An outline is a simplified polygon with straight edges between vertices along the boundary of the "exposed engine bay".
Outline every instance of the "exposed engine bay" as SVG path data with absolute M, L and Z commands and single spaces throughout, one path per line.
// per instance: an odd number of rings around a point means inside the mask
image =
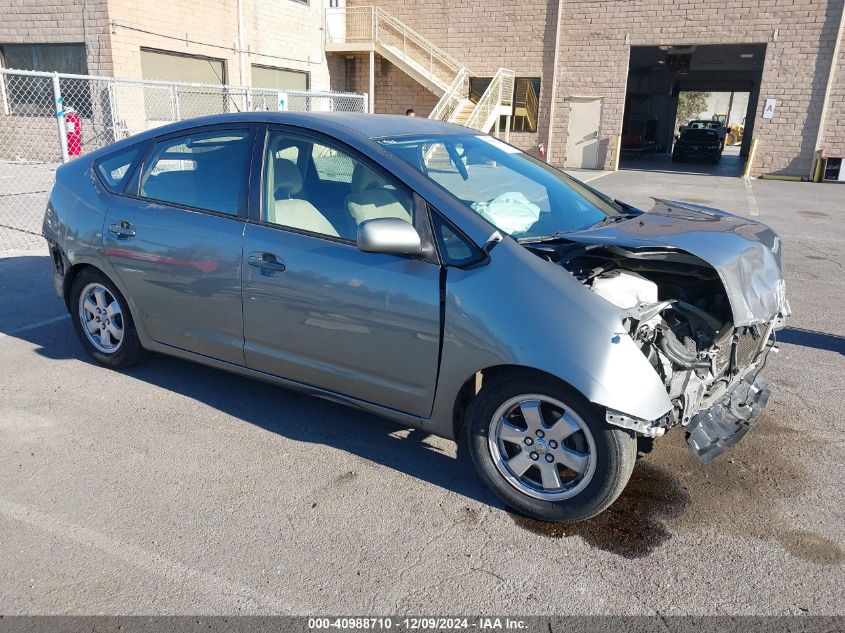
M 668 428 L 679 424 L 686 427 L 688 442 L 695 453 L 706 463 L 737 442 L 757 419 L 768 398 L 768 388 L 758 373 L 770 348 L 769 341 L 777 322 L 735 327 L 730 303 L 719 275 L 708 263 L 686 252 L 671 248 L 635 247 L 601 244 L 546 243 L 526 245 L 532 252 L 563 267 L 592 291 L 629 314 L 623 323 L 661 379 L 673 404 L 673 410 L 658 421 L 634 420 L 618 412 L 608 411 L 608 421 L 649 437 L 661 436 Z

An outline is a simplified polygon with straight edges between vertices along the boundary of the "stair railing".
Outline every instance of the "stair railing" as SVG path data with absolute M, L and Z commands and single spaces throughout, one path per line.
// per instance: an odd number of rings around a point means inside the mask
M 466 68 L 462 68 L 457 74 L 448 88 L 429 115 L 429 119 L 448 121 L 468 94 L 469 72 Z
M 508 108 L 512 107 L 513 102 L 515 75 L 514 71 L 503 68 L 499 68 L 484 93 L 467 120 L 464 126 L 487 133 L 495 122 L 496 117 Z
M 392 49 L 395 54 L 399 54 L 403 61 L 424 71 L 432 81 L 443 86 L 449 86 L 459 72 L 467 69 L 460 62 L 404 23 L 379 7 L 374 7 L 374 42 Z

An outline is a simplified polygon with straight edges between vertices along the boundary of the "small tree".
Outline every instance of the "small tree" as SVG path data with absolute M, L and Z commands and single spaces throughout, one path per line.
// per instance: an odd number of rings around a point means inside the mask
M 696 118 L 707 109 L 707 100 L 711 94 L 710 92 L 691 91 L 682 91 L 679 95 L 675 129 L 682 125 L 686 125 L 689 121 Z

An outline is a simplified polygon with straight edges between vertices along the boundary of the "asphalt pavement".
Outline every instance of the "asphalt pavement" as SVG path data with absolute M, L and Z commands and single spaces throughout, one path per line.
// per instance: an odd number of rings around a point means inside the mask
M 845 275 L 845 187 L 765 181 L 686 173 L 622 171 L 594 179 L 590 185 L 648 210 L 652 196 L 684 199 L 755 217 L 772 225 L 783 237 L 788 297 L 795 312 L 764 372 L 772 385 L 772 396 L 761 424 L 738 446 L 705 467 L 687 449 L 681 431 L 671 432 L 637 463 L 631 483 L 617 503 L 600 517 L 578 526 L 552 526 L 515 516 L 480 485 L 467 458 L 452 443 L 331 403 L 161 355 L 121 373 L 97 367 L 84 355 L 62 303 L 53 294 L 46 250 L 11 252 L 0 261 L 0 614 L 409 614 L 843 614 L 845 549 Z

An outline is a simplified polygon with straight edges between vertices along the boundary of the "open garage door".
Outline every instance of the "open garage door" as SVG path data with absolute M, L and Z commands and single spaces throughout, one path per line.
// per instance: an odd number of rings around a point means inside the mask
M 766 49 L 765 44 L 636 47 L 631 47 L 625 109 L 622 132 L 620 169 L 693 173 L 726 176 L 741 176 L 750 147 Z

